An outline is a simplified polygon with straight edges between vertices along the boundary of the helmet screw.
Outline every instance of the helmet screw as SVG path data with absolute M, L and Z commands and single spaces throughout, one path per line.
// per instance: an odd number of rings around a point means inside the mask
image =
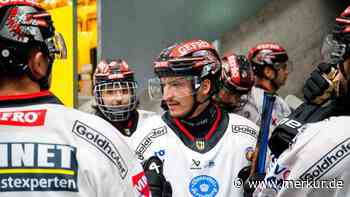
M 1 53 L 3 57 L 7 57 L 11 54 L 10 53 L 8 49 L 4 49 L 4 51 L 3 49 Z

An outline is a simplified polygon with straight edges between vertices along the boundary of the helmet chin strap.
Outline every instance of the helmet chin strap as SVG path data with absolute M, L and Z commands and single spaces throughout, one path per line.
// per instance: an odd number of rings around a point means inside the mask
M 195 90 L 192 96 L 194 101 L 193 105 L 192 106 L 190 111 L 188 112 L 183 116 L 180 118 L 184 118 L 188 119 L 192 117 L 190 116 L 193 116 L 194 112 L 196 111 L 199 106 L 199 105 L 203 104 L 211 98 L 215 93 L 213 92 L 211 93 L 202 101 L 201 102 L 197 100 L 197 93 L 200 88 L 200 85 L 198 88 L 194 88 L 196 87 L 196 81 L 194 80 L 192 84 L 193 90 Z M 198 82 L 197 80 L 197 83 L 201 83 L 200 81 Z
M 186 114 L 181 117 L 182 118 L 187 118 L 185 119 L 189 118 L 187 119 L 191 118 L 191 117 L 194 113 L 200 104 L 203 104 L 199 102 L 198 102 L 196 98 L 197 92 L 195 92 L 192 97 L 193 97 L 194 102 L 189 112 L 185 113 Z

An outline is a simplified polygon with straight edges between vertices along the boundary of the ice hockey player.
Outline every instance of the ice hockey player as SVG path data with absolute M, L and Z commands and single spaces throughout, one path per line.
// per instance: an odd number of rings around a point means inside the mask
M 96 103 L 95 110 L 95 114 L 110 122 L 119 131 L 120 131 L 124 139 L 129 145 L 130 147 L 135 148 L 133 143 L 132 136 L 138 132 L 142 132 L 143 124 L 145 119 L 156 114 L 153 112 L 137 109 L 138 104 L 137 91 L 137 83 L 134 77 L 134 73 L 124 59 L 117 59 L 109 62 L 103 61 L 100 62 L 97 67 L 94 74 L 94 95 Z
M 149 125 L 148 134 L 141 140 L 136 152 L 137 156 L 142 160 L 154 155 L 159 156 L 164 163 L 153 167 L 163 171 L 166 178 L 171 184 L 173 189 L 173 195 L 177 197 L 192 196 L 242 196 L 241 184 L 237 179 L 238 171 L 250 163 L 248 155 L 252 153 L 256 142 L 257 126 L 246 118 L 233 114 L 229 114 L 216 105 L 212 98 L 219 88 L 220 72 L 221 65 L 219 56 L 210 43 L 202 40 L 192 40 L 173 45 L 163 50 L 154 64 L 154 70 L 160 85 L 166 111 L 161 118 L 149 119 Z
M 258 125 L 260 125 L 262 111 L 263 101 L 263 95 L 264 91 L 275 93 L 280 87 L 284 85 L 287 79 L 289 73 L 288 68 L 292 66 L 288 64 L 288 56 L 286 51 L 281 45 L 274 43 L 262 43 L 250 49 L 247 57 L 249 61 L 252 65 L 256 76 L 256 84 L 251 90 L 249 95 L 248 102 L 238 114 L 242 115 L 246 117 L 254 122 Z M 276 95 L 276 99 L 274 104 L 271 125 L 271 130 L 276 126 L 278 122 L 291 113 L 291 111 L 289 107 L 282 98 Z M 255 114 L 259 114 L 259 116 L 251 116 Z

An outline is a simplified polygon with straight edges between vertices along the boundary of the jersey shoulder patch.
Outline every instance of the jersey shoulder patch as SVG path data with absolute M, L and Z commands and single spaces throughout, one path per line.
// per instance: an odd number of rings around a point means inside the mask
M 229 114 L 230 119 L 230 123 L 229 124 L 232 129 L 232 133 L 236 134 L 240 134 L 247 135 L 255 139 L 257 139 L 258 133 L 258 126 L 250 120 L 242 116 L 235 114 Z

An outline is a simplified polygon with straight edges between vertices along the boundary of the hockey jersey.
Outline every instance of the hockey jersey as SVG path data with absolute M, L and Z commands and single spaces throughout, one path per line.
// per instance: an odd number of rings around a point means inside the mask
M 40 92 L 34 94 L 0 97 L 0 196 L 9 197 L 32 196 L 38 197 L 42 196 L 49 197 L 63 196 L 72 197 L 101 197 L 150 196 L 148 185 L 142 169 L 134 155 L 116 132 L 114 127 L 105 121 L 98 117 L 65 107 L 49 92 Z
M 321 122 L 308 124 L 300 129 L 299 133 L 295 138 L 293 143 L 279 158 L 274 160 L 264 181 L 255 192 L 253 196 L 266 197 L 295 197 L 293 196 L 301 197 L 305 196 L 316 197 L 341 197 L 350 196 L 350 189 L 349 185 L 350 181 L 350 134 L 347 126 L 350 120 L 350 116 L 342 116 L 338 117 L 332 117 Z
M 227 114 L 223 111 L 221 121 L 212 126 L 217 128 L 210 139 L 196 139 L 190 140 L 184 136 L 174 122 L 170 122 L 166 117 L 166 112 L 162 117 L 154 116 L 146 121 L 144 131 L 147 131 L 143 137 L 139 136 L 135 136 L 134 140 L 138 142 L 135 152 L 140 160 L 144 160 L 154 155 L 158 156 L 163 162 L 163 169 L 165 178 L 171 183 L 174 197 L 199 196 L 215 197 L 242 196 L 242 182 L 237 176 L 240 170 L 244 167 L 250 165 L 249 156 L 253 153 L 255 146 L 257 134 L 257 126 L 249 120 L 243 117 L 233 114 Z
M 158 115 L 154 112 L 142 110 L 137 110 L 138 114 L 138 120 L 137 124 L 136 129 L 132 135 L 130 136 L 128 136 L 122 135 L 122 137 L 125 141 L 131 148 L 133 150 L 135 150 L 138 143 L 134 141 L 134 136 L 139 136 L 139 135 L 143 136 L 144 129 L 146 126 L 145 124 L 147 119 Z
M 136 147 L 135 146 L 137 145 L 135 141 L 133 136 L 140 135 L 142 136 L 143 134 L 145 125 L 144 124 L 146 119 L 147 119 L 153 116 L 157 115 L 155 112 L 137 109 L 137 116 L 138 118 L 136 124 L 136 128 L 134 132 L 129 136 L 123 135 L 122 134 L 120 135 L 123 139 L 130 147 L 133 151 Z M 100 112 L 97 110 L 97 108 L 96 104 L 94 100 L 87 102 L 89 103 L 89 107 L 88 105 L 84 105 L 84 107 L 80 108 L 80 110 L 89 113 L 94 114 L 103 118 L 104 115 Z M 118 132 L 119 134 L 119 131 L 115 131 Z M 108 121 L 109 120 L 105 119 L 106 120 Z
M 248 101 L 242 109 L 236 112 L 236 113 L 249 119 L 258 125 L 260 125 L 263 104 L 264 90 L 258 87 L 252 87 L 251 91 L 248 96 Z M 277 125 L 279 121 L 288 116 L 291 112 L 291 111 L 289 107 L 281 97 L 277 96 L 276 95 L 276 99 L 274 103 L 272 114 L 271 127 L 270 129 L 273 130 Z

